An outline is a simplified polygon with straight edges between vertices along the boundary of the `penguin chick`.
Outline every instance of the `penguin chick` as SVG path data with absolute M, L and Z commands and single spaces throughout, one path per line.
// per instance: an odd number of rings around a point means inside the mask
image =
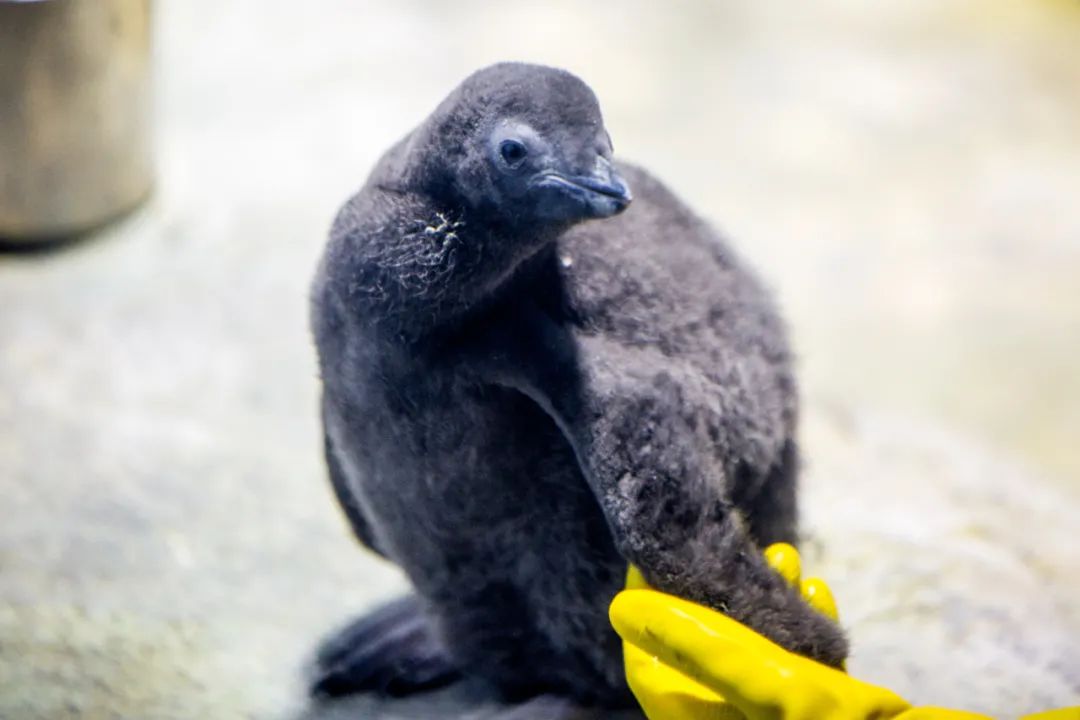
M 327 695 L 374 688 L 404 694 L 464 675 L 483 678 L 511 698 L 550 693 L 583 704 L 630 705 L 619 642 L 607 621 L 608 606 L 633 562 L 654 587 L 723 611 L 789 649 L 837 667 L 847 655 L 840 629 L 811 608 L 766 565 L 759 550 L 765 543 L 796 540 L 797 393 L 783 325 L 763 287 L 711 228 L 644 170 L 615 161 L 596 98 L 583 82 L 566 71 L 510 62 L 473 73 L 429 117 L 383 156 L 364 186 L 339 212 L 313 286 L 313 325 L 323 381 L 322 409 L 328 466 L 335 491 L 360 541 L 404 569 L 416 594 L 362 618 L 323 647 L 313 689 Z

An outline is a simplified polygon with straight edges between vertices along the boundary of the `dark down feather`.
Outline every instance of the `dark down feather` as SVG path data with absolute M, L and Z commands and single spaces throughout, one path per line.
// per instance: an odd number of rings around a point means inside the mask
M 499 64 L 471 75 L 422 124 L 386 153 L 364 186 L 340 211 L 313 288 L 313 324 L 323 377 L 323 414 L 331 479 L 359 539 L 407 572 L 417 596 L 355 625 L 332 645 L 320 679 L 338 692 L 379 686 L 407 693 L 463 674 L 486 680 L 508 698 L 550 694 L 584 705 L 632 705 L 623 674 L 620 645 L 606 618 L 630 561 L 659 589 L 715 607 L 795 651 L 837 666 L 846 656 L 846 642 L 835 624 L 812 610 L 765 565 L 759 549 L 769 542 L 796 540 L 797 394 L 784 327 L 767 292 L 716 233 L 647 172 L 609 159 L 612 149 L 592 90 L 567 72 L 533 65 Z

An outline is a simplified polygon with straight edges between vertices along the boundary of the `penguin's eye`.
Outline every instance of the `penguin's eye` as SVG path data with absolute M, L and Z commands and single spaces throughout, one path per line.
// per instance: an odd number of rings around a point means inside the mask
M 499 149 L 500 154 L 505 163 L 510 167 L 515 168 L 523 162 L 528 153 L 526 146 L 518 140 L 505 140 L 500 144 Z

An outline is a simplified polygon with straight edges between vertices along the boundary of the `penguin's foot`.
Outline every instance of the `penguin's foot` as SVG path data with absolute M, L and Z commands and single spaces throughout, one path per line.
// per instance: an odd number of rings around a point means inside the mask
M 375 611 L 352 622 L 325 641 L 319 649 L 311 671 L 310 692 L 314 697 L 335 697 L 353 693 L 372 691 L 394 696 L 401 696 L 442 686 L 458 678 L 459 673 L 441 643 L 432 632 L 415 596 L 407 596 L 381 607 Z

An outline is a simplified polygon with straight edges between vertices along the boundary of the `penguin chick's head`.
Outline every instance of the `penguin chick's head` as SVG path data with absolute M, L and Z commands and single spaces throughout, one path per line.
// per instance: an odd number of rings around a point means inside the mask
M 563 70 L 521 63 L 502 63 L 480 70 L 465 80 L 438 108 L 427 125 L 423 176 L 431 185 L 429 191 L 493 216 L 504 224 L 521 227 L 562 227 L 585 219 L 609 217 L 623 211 L 631 201 L 631 192 L 612 164 L 612 144 L 604 125 L 595 95 L 580 79 Z

